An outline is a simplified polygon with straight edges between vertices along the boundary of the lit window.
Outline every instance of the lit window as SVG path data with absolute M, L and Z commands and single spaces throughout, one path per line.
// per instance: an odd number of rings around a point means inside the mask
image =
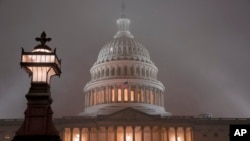
M 124 89 L 124 101 L 128 101 L 128 90 L 126 89 Z
M 131 96 L 131 101 L 134 101 L 134 91 L 132 91 L 130 92 Z
M 115 92 L 113 88 L 112 89 L 112 102 L 116 101 L 115 100 Z
M 121 101 L 122 96 L 121 95 L 121 89 L 118 89 L 118 101 Z

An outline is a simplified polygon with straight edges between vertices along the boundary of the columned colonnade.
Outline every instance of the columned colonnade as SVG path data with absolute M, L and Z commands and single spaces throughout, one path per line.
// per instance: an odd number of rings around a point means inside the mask
M 124 102 L 129 102 L 144 103 L 156 105 L 160 106 L 164 106 L 163 96 L 163 92 L 159 89 L 148 86 L 132 86 L 120 83 L 122 84 L 113 86 L 98 87 L 96 88 L 85 92 L 85 107 L 94 106 L 94 105 L 103 104 L 113 103 Z
M 98 127 L 92 128 L 94 127 L 84 128 L 64 128 L 62 132 L 61 130 L 61 135 L 62 141 L 193 141 L 193 132 L 191 127 L 170 127 L 148 126 L 114 126 L 106 127 L 108 126 L 104 127 Z

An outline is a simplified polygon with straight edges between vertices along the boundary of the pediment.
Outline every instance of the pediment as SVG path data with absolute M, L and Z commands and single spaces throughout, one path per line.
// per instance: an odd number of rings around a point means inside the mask
M 135 109 L 128 107 L 130 108 L 126 108 L 121 110 L 108 115 L 99 115 L 96 117 L 100 120 L 112 120 L 116 121 L 114 120 L 118 120 L 122 121 L 120 120 L 132 121 L 145 120 L 143 121 L 148 120 L 154 120 L 160 116 L 156 115 L 150 115 Z

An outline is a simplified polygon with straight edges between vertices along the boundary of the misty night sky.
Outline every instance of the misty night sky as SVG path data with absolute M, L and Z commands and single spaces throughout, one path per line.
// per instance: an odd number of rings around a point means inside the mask
M 125 15 L 132 21 L 130 30 L 137 40 L 143 44 L 148 50 L 152 60 L 159 69 L 158 78 L 165 86 L 165 109 L 175 115 L 192 115 L 196 116 L 202 113 L 213 113 L 215 117 L 250 117 L 250 0 L 244 0 L 125 0 L 126 6 Z M 48 44 L 52 49 L 57 48 L 57 54 L 62 60 L 62 72 L 61 77 L 54 77 L 52 81 L 51 90 L 54 101 L 52 106 L 56 117 L 67 116 L 73 116 L 83 111 L 84 107 L 83 87 L 90 79 L 89 70 L 96 60 L 101 48 L 112 39 L 117 30 L 116 21 L 121 15 L 121 0 L 76 0 L 72 1 L 64 0 L 45 0 L 41 1 L 27 0 L 18 1 L 14 0 L 0 0 L 0 69 L 0 118 L 24 118 L 23 112 L 26 108 L 26 102 L 25 95 L 28 91 L 30 86 L 30 79 L 25 71 L 20 68 L 21 47 L 30 52 L 38 43 L 34 38 L 40 36 L 42 31 L 46 31 L 48 37 L 53 39 Z

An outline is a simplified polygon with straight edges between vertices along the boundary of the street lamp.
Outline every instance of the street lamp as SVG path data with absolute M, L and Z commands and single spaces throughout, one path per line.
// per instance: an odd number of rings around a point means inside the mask
M 41 42 L 41 44 L 37 45 L 32 52 L 24 52 L 24 49 L 22 48 L 21 67 L 23 67 L 30 76 L 32 76 L 32 84 L 49 84 L 50 82 L 51 77 L 55 75 L 60 75 L 61 71 L 60 72 L 61 66 L 61 62 L 58 58 L 56 54 L 56 50 L 54 49 L 53 53 L 51 49 L 51 48 L 44 44 L 46 43 L 46 42 L 51 40 L 51 38 L 46 38 L 46 34 L 47 33 L 43 32 L 40 38 L 36 38 L 36 40 Z
M 52 76 L 59 75 L 61 74 L 61 60 L 59 60 L 56 54 L 56 50 L 52 51 L 50 47 L 45 44 L 52 39 L 50 38 L 46 38 L 46 34 L 47 33 L 43 32 L 40 37 L 36 38 L 36 41 L 38 41 L 41 43 L 35 47 L 32 52 L 26 52 L 22 49 L 21 61 L 20 65 L 31 77 L 31 86 L 26 96 L 28 102 L 27 104 L 27 108 L 25 112 L 25 118 L 23 123 L 19 130 L 17 131 L 15 136 L 12 141 L 61 141 L 59 135 L 59 134 L 52 121 L 52 116 L 53 112 L 50 106 L 52 102 L 50 91 L 50 80 Z

